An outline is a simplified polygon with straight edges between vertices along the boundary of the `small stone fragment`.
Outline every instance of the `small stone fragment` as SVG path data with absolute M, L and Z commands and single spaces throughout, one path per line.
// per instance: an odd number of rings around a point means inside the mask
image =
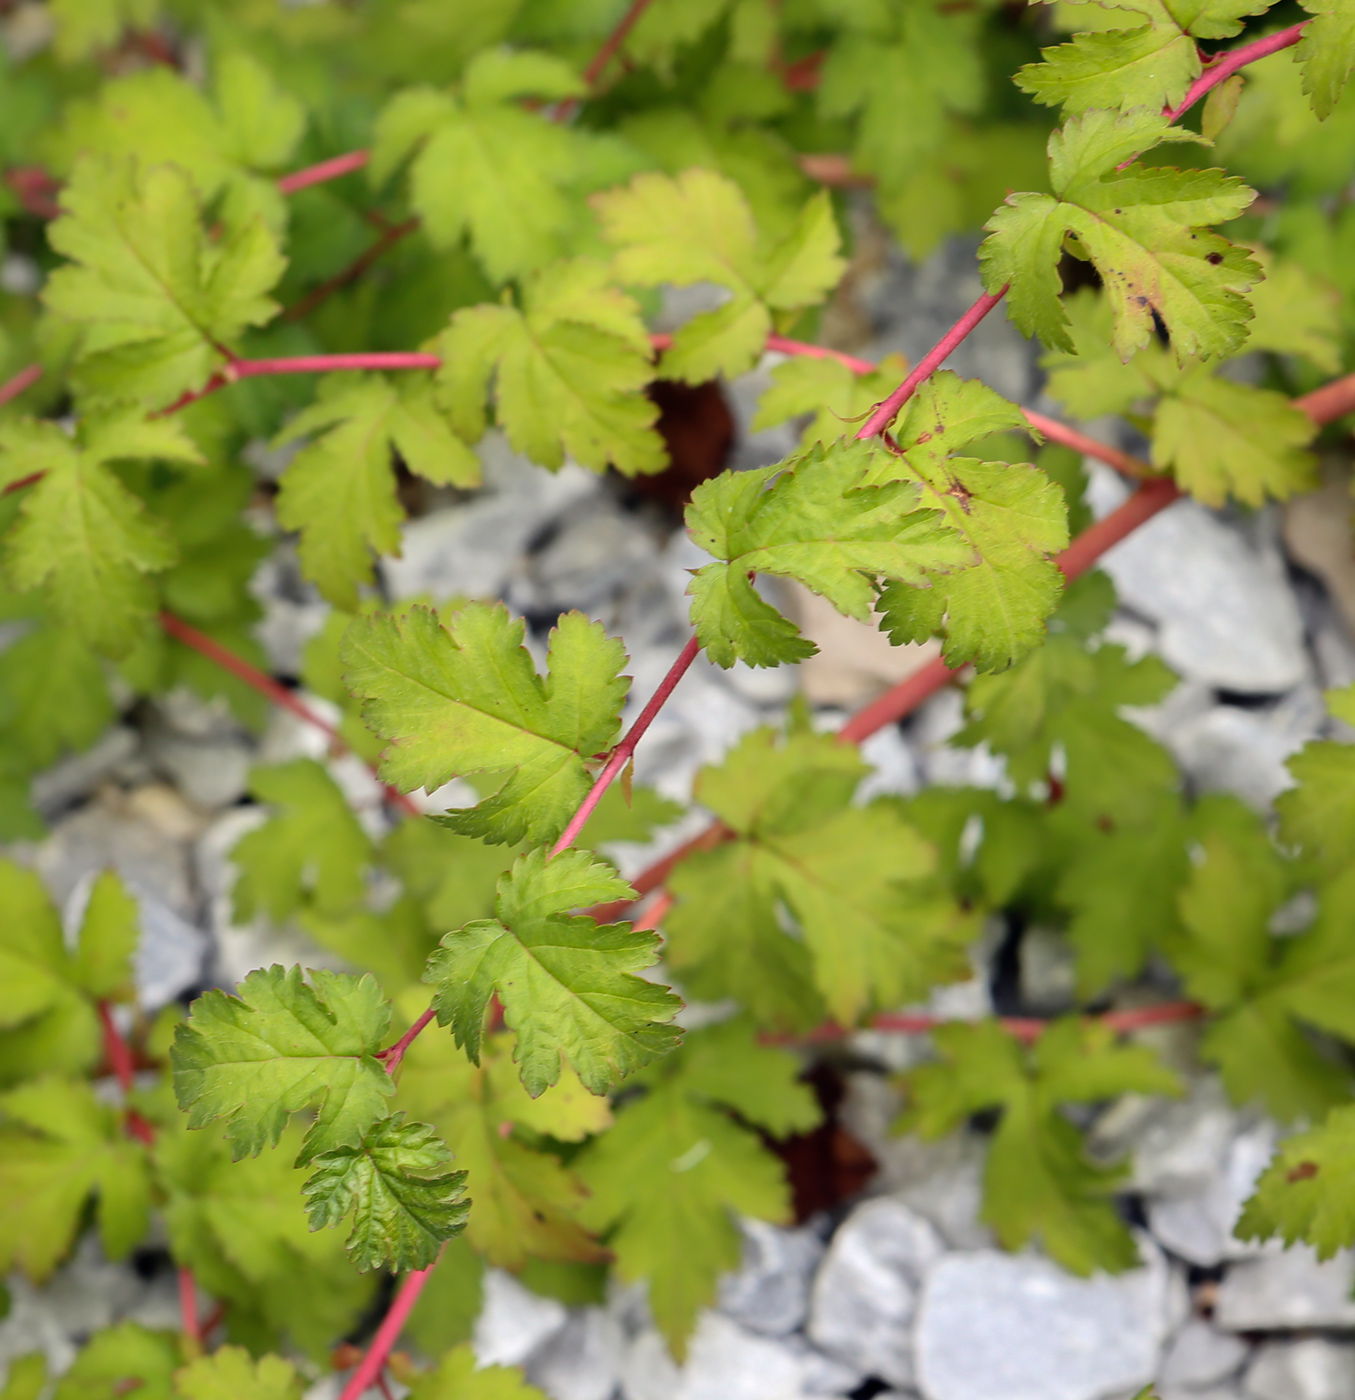
M 1159 1381 L 1164 1390 L 1179 1387 L 1199 1390 L 1224 1382 L 1239 1371 L 1248 1354 L 1247 1345 L 1235 1336 L 1218 1330 L 1202 1319 L 1191 1317 L 1169 1342 L 1159 1373 Z
M 491 1268 L 484 1274 L 482 1310 L 476 1321 L 472 1342 L 479 1366 L 499 1365 L 509 1366 L 522 1364 L 566 1326 L 569 1314 L 563 1303 L 532 1292 L 504 1270 Z
M 1300 1243 L 1281 1251 L 1232 1264 L 1218 1287 L 1214 1321 L 1223 1329 L 1240 1332 L 1318 1327 L 1355 1327 L 1355 1302 L 1351 1296 L 1355 1281 L 1355 1252 L 1343 1251 L 1330 1260 L 1319 1261 L 1313 1247 Z
M 1355 1393 L 1355 1345 L 1315 1338 L 1296 1341 L 1274 1341 L 1264 1344 L 1246 1373 L 1244 1389 L 1248 1400 L 1349 1400 Z
M 721 1279 L 718 1309 L 748 1329 L 769 1336 L 782 1336 L 802 1326 L 808 1311 L 811 1280 L 825 1249 L 822 1240 L 810 1229 L 788 1230 L 757 1220 L 747 1219 L 739 1221 L 744 1238 L 744 1256 L 740 1270 Z

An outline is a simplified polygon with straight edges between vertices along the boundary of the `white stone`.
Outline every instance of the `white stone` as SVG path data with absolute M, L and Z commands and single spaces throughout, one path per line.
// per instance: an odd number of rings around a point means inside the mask
M 1248 1354 L 1248 1346 L 1235 1336 L 1216 1329 L 1203 1319 L 1191 1317 L 1170 1341 L 1159 1372 L 1159 1382 L 1164 1389 L 1183 1387 L 1198 1390 L 1226 1381 L 1240 1369 Z
M 536 1349 L 527 1366 L 527 1378 L 554 1400 L 610 1400 L 619 1381 L 621 1356 L 626 1342 L 619 1320 L 602 1308 L 583 1308 L 572 1311 L 564 1327 Z
M 1163 511 L 1102 557 L 1101 565 L 1114 581 L 1122 602 L 1160 625 L 1158 644 L 1165 661 L 1181 674 L 1219 689 L 1244 693 L 1279 694 L 1299 684 L 1308 675 L 1301 618 L 1277 549 L 1253 545 L 1244 535 L 1192 501 L 1184 500 Z
M 885 1197 L 858 1206 L 836 1231 L 814 1281 L 806 1334 L 816 1346 L 869 1374 L 895 1385 L 909 1385 L 914 1379 L 911 1328 L 924 1271 L 943 1254 L 945 1246 L 932 1224 L 896 1199 Z
M 1158 1251 L 1144 1244 L 1145 1266 L 1118 1276 L 1074 1277 L 1045 1259 L 1030 1255 L 1014 1256 L 988 1251 L 948 1255 L 932 1268 L 924 1285 L 916 1325 L 916 1358 L 919 1387 L 926 1400 L 1099 1400 L 1144 1386 L 1155 1376 L 1173 1304 L 1169 1272 Z
M 1245 1392 L 1249 1400 L 1349 1400 L 1355 1393 L 1355 1346 L 1316 1338 L 1294 1341 L 1276 1341 L 1265 1344 L 1248 1370 L 1245 1379 Z
M 137 748 L 137 734 L 124 724 L 109 728 L 93 746 L 80 753 L 71 755 L 34 776 L 30 786 L 30 797 L 37 811 L 49 820 L 90 792 L 102 781 L 134 755 Z
M 1355 1254 L 1345 1250 L 1327 1261 L 1319 1261 L 1311 1245 L 1297 1244 L 1284 1250 L 1232 1264 L 1218 1287 L 1214 1320 L 1223 1329 L 1238 1331 L 1270 1330 L 1316 1327 L 1355 1327 L 1355 1302 L 1351 1296 L 1355 1281 Z
M 569 1318 L 568 1310 L 560 1301 L 533 1293 L 505 1270 L 490 1268 L 484 1275 L 482 1309 L 475 1323 L 472 1342 L 478 1364 L 511 1366 L 523 1364 L 540 1348 L 564 1328 Z
M 1273 1156 L 1277 1134 L 1273 1123 L 1262 1120 L 1235 1134 L 1224 1150 L 1216 1168 L 1195 1191 L 1157 1194 L 1147 1202 L 1148 1221 L 1155 1238 L 1173 1253 L 1194 1264 L 1209 1268 L 1227 1259 L 1244 1259 L 1278 1247 L 1238 1239 L 1232 1234 L 1246 1199 L 1250 1196 L 1256 1181 Z M 1206 1114 L 1201 1123 L 1202 1137 L 1214 1129 L 1214 1114 Z
M 719 1310 L 752 1331 L 778 1337 L 794 1331 L 804 1323 L 808 1310 L 811 1280 L 825 1249 L 821 1238 L 811 1229 L 786 1230 L 758 1220 L 742 1219 L 739 1224 L 745 1241 L 741 1269 L 721 1279 L 717 1306 Z

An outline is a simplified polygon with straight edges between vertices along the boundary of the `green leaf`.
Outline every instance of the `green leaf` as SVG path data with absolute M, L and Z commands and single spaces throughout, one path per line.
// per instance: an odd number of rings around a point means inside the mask
M 517 1271 L 532 1257 L 553 1261 L 596 1261 L 605 1255 L 576 1218 L 588 1195 L 575 1174 L 554 1155 L 536 1146 L 530 1132 L 572 1143 L 609 1127 L 612 1117 L 607 1099 L 588 1094 L 571 1068 L 565 1066 L 557 1083 L 533 1100 L 524 1089 L 512 1059 L 513 1037 L 503 1033 L 485 1037 L 479 1066 L 472 1065 L 449 1037 L 425 1034 L 412 1043 L 401 1068 L 397 1104 L 433 1124 L 449 1144 L 459 1166 L 465 1169 L 471 1208 L 465 1233 L 472 1246 L 493 1264 Z
M 264 824 L 240 838 L 230 855 L 239 872 L 233 891 L 235 919 L 244 922 L 261 912 L 279 924 L 300 909 L 313 908 L 323 914 L 339 914 L 361 901 L 366 887 L 364 872 L 372 857 L 372 844 L 332 777 L 319 762 L 307 758 L 282 764 L 256 767 L 250 772 L 249 791 L 256 800 L 281 810 Z
M 133 159 L 117 161 L 91 156 L 79 161 L 61 195 L 64 214 L 47 231 L 53 248 L 71 261 L 49 277 L 43 297 L 53 313 L 86 328 L 73 375 L 77 387 L 93 400 L 133 399 L 148 409 L 165 408 L 186 392 L 198 390 L 220 369 L 246 329 L 266 323 L 278 309 L 267 295 L 282 275 L 284 261 L 271 232 L 256 218 L 213 244 L 202 227 L 199 199 L 188 176 L 175 166 L 140 167 Z
M 1155 418 L 1152 453 L 1154 464 L 1172 468 L 1181 487 L 1206 505 L 1221 506 L 1230 495 L 1249 506 L 1260 507 L 1268 496 L 1279 500 L 1317 485 L 1316 465 L 1312 454 L 1305 450 L 1317 432 L 1317 425 L 1285 396 L 1274 391 L 1219 378 L 1202 367 L 1184 377 L 1176 394 L 1163 399 Z
M 199 1357 L 177 1372 L 174 1378 L 175 1391 L 186 1400 L 300 1400 L 303 1388 L 302 1378 L 292 1364 L 280 1356 L 266 1355 L 255 1359 L 243 1347 L 227 1345 L 219 1348 L 209 1356 Z
M 699 1309 L 713 1300 L 719 1274 L 738 1266 L 742 1247 L 733 1212 L 783 1224 L 790 1218 L 789 1194 L 780 1162 L 761 1145 L 756 1134 L 728 1115 L 725 1094 L 733 1084 L 740 1096 L 732 1105 L 744 1121 L 776 1131 L 808 1131 L 819 1117 L 811 1096 L 794 1082 L 798 1065 L 789 1053 L 758 1046 L 746 1019 L 736 1027 L 717 1026 L 690 1034 L 682 1050 L 648 1074 L 649 1092 L 621 1106 L 614 1128 L 589 1144 L 578 1160 L 579 1171 L 592 1192 L 582 1218 L 609 1233 L 618 1273 L 624 1281 L 648 1280 L 648 1299 L 657 1324 L 679 1361 Z
M 35 1352 L 15 1357 L 10 1362 L 4 1387 L 0 1391 L 1 1400 L 39 1400 L 46 1388 L 47 1376 L 47 1359 L 43 1352 Z
M 135 995 L 132 960 L 138 942 L 140 918 L 138 906 L 114 870 L 105 870 L 97 876 L 91 889 L 81 925 L 77 950 L 71 971 L 72 980 L 92 997 L 104 999 L 133 1000 Z
M 729 290 L 731 299 L 716 310 L 697 314 L 674 334 L 659 366 L 660 377 L 700 383 L 721 374 L 731 378 L 753 367 L 773 326 L 773 311 L 792 311 L 820 302 L 837 283 L 846 266 L 839 254 L 840 241 L 829 196 L 823 191 L 805 206 L 790 233 L 776 244 L 760 239 L 751 207 L 737 183 L 716 171 L 694 168 L 674 177 L 650 171 L 636 176 L 629 186 L 594 196 L 605 239 L 617 249 L 613 267 L 620 282 L 645 286 L 710 282 Z
M 1286 764 L 1298 785 L 1281 794 L 1275 802 L 1282 838 L 1316 859 L 1325 871 L 1334 872 L 1344 868 L 1355 854 L 1355 745 L 1326 740 L 1310 742 Z
M 1063 578 L 1049 556 L 1068 544 L 1067 511 L 1061 489 L 1033 466 L 947 455 L 996 432 L 1027 426 L 1020 410 L 984 385 L 944 372 L 932 376 L 905 406 L 891 433 L 903 455 L 877 449 L 873 481 L 903 480 L 917 483 L 921 505 L 941 511 L 947 526 L 978 560 L 968 567 L 928 574 L 921 589 L 905 582 L 887 585 L 880 594 L 881 627 L 895 644 L 923 640 L 944 629 L 946 662 L 955 667 L 971 660 L 980 670 L 1000 670 L 1031 650 L 1044 637 L 1044 620 L 1058 601 Z
M 10 582 L 19 592 L 40 589 L 57 619 L 94 648 L 123 657 L 149 631 L 157 604 L 148 575 L 170 567 L 178 553 L 166 523 L 151 517 L 109 464 L 137 457 L 192 466 L 201 462 L 201 454 L 179 424 L 127 411 L 87 418 L 74 439 L 54 424 L 13 419 L 0 425 L 1 482 L 11 485 L 41 475 L 25 492 L 18 520 L 5 536 L 5 568 Z
M 312 1229 L 335 1225 L 351 1214 L 355 1217 L 347 1246 L 350 1259 L 363 1271 L 386 1265 L 396 1271 L 423 1269 L 434 1263 L 443 1242 L 463 1230 L 471 1204 L 462 1198 L 466 1172 L 449 1170 L 453 1155 L 429 1125 L 405 1120 L 403 1112 L 374 1122 L 359 1144 L 333 1149 L 313 1158 L 314 1171 L 304 1187 Z
M 158 1127 L 152 1151 L 170 1246 L 176 1264 L 191 1268 L 199 1287 L 228 1306 L 232 1326 L 274 1345 L 284 1337 L 319 1361 L 328 1357 L 335 1336 L 347 1335 L 372 1298 L 371 1284 L 346 1265 L 342 1239 L 330 1231 L 311 1232 L 300 1193 L 308 1172 L 293 1164 L 302 1147 L 303 1129 L 294 1123 L 284 1129 L 280 1149 L 233 1163 L 224 1139 L 189 1129 L 166 1089 L 139 1102 Z
M 812 448 L 806 455 L 783 464 L 721 475 L 698 486 L 686 511 L 687 529 L 696 543 L 723 562 L 700 568 L 690 586 L 693 625 L 710 659 L 727 668 L 738 658 L 752 665 L 774 665 L 812 655 L 816 649 L 788 622 L 754 594 L 747 576 L 755 572 L 794 578 L 825 598 L 844 615 L 868 622 L 874 604 L 876 579 L 921 585 L 928 574 L 971 564 L 974 550 L 933 509 L 919 509 L 920 489 L 914 482 L 874 482 L 882 449 L 872 443 L 853 441 Z
M 1075 34 L 1072 42 L 1041 51 L 1045 62 L 1020 68 L 1014 81 L 1041 103 L 1063 106 L 1069 115 L 1093 108 L 1174 107 L 1203 69 L 1197 39 L 1228 38 L 1240 33 L 1245 16 L 1265 12 L 1272 0 L 1189 0 L 1183 4 L 1160 0 L 1119 0 L 1108 17 L 1094 11 L 1097 23 L 1093 32 Z M 1130 11 L 1148 21 L 1145 25 L 1134 27 L 1122 11 Z
M 494 1365 L 479 1367 L 472 1347 L 468 1344 L 462 1344 L 444 1353 L 436 1366 L 420 1375 L 411 1392 L 412 1400 L 547 1400 L 541 1391 L 525 1382 L 519 1369 Z
M 586 760 L 607 750 L 616 738 L 629 680 L 618 675 L 625 658 L 621 644 L 577 612 L 562 614 L 551 634 L 547 676 L 541 677 L 523 644 L 524 624 L 501 605 L 476 603 L 452 614 L 445 628 L 431 609 L 417 606 L 404 615 L 356 620 L 345 638 L 342 654 L 348 688 L 363 700 L 363 719 L 388 744 L 379 767 L 382 779 L 405 792 L 421 786 L 430 793 L 457 775 L 510 773 L 498 790 L 474 807 L 447 813 L 441 820 L 458 832 L 502 843 L 554 841 L 593 784 Z
M 1019 1249 L 1037 1237 L 1048 1254 L 1071 1271 L 1085 1275 L 1100 1267 L 1117 1273 L 1140 1262 L 1137 1246 L 1108 1198 L 1125 1176 L 1123 1168 L 1097 1165 L 1087 1157 L 1080 1136 L 1059 1108 L 1064 1103 L 1094 1103 L 1128 1093 L 1180 1093 L 1179 1080 L 1144 1046 L 1116 1046 L 1113 1032 L 1098 1023 L 1068 1018 L 1053 1024 L 1027 1052 L 994 1021 L 947 1024 L 932 1033 L 944 1061 L 914 1069 L 905 1080 L 911 1103 L 899 1126 L 931 1139 L 953 1130 L 976 1112 L 1000 1107 L 1002 1115 L 991 1142 L 985 1171 L 983 1217 L 1007 1249 Z
M 1054 194 L 1012 194 L 985 227 L 990 234 L 980 249 L 985 287 L 992 293 L 1007 285 L 1009 314 L 1025 335 L 1038 334 L 1050 348 L 1072 350 L 1057 268 L 1067 234 L 1076 240 L 1078 255 L 1092 261 L 1109 291 L 1114 326 L 1112 344 L 1122 359 L 1146 345 L 1154 333 L 1154 315 L 1164 324 L 1178 359 L 1232 354 L 1244 341 L 1250 312 L 1244 294 L 1261 272 L 1244 250 L 1202 226 L 1235 217 L 1250 205 L 1254 193 L 1241 181 L 1216 170 L 1185 170 L 1144 166 L 1132 158 L 1162 142 L 1200 139 L 1153 112 L 1139 108 L 1122 114 L 1097 109 L 1072 118 L 1049 138 L 1050 178 Z
M 796 734 L 784 740 L 763 728 L 746 735 L 721 767 L 701 770 L 695 796 L 730 828 L 737 838 L 718 851 L 691 856 L 677 870 L 672 888 L 679 901 L 666 919 L 668 962 L 705 997 L 738 997 L 764 1024 L 801 1029 L 819 1018 L 820 999 L 840 1022 L 851 1025 L 870 1009 L 921 999 L 935 983 L 967 975 L 963 949 L 974 933 L 972 925 L 931 883 L 936 855 L 889 798 L 854 807 L 851 798 L 864 772 L 858 752 L 826 735 Z M 783 905 L 794 917 L 800 938 L 786 934 L 779 915 Z
M 23 756 L 24 767 L 36 770 L 51 764 L 65 752 L 86 750 L 103 732 L 116 714 L 98 654 L 70 627 L 42 623 L 0 652 L 0 728 L 7 747 Z
M 116 1400 L 135 1388 L 142 1400 L 173 1400 L 173 1374 L 183 1361 L 179 1340 L 172 1332 L 150 1330 L 136 1323 L 124 1322 L 95 1333 L 57 1384 L 54 1400 Z
M 61 61 L 67 63 L 88 57 L 101 49 L 112 48 L 126 27 L 146 27 L 154 20 L 159 0 L 50 0 L 49 8 L 56 27 L 55 50 Z
M 1301 1239 L 1315 1246 L 1319 1257 L 1326 1260 L 1355 1242 L 1355 1107 L 1335 1107 L 1321 1125 L 1282 1141 L 1271 1164 L 1260 1177 L 1251 1197 L 1247 1200 L 1234 1231 L 1238 1238 L 1264 1240 L 1279 1236 L 1290 1246 Z
M 295 456 L 282 477 L 276 505 L 278 523 L 301 534 L 300 555 L 304 572 L 338 608 L 357 610 L 358 586 L 372 581 L 371 554 L 399 554 L 399 525 L 406 515 L 397 497 L 393 453 L 414 473 L 435 484 L 468 488 L 480 484 L 480 459 L 451 429 L 435 401 L 431 376 L 408 373 L 395 382 L 379 376 L 334 376 L 323 380 L 317 403 L 292 419 L 276 440 L 276 446 L 320 432 Z
M 91 1195 L 97 1195 L 99 1227 L 104 1248 L 109 1257 L 122 1258 L 143 1238 L 149 1222 L 150 1186 L 144 1147 L 126 1136 L 118 1112 L 98 1101 L 88 1084 L 46 1076 L 0 1095 L 0 1269 L 18 1268 L 39 1283 L 46 1279 L 72 1246 Z
M 665 989 L 634 975 L 657 960 L 658 936 L 619 924 L 600 927 L 592 918 L 567 914 L 574 908 L 634 895 L 610 867 L 584 851 L 569 849 L 550 860 L 540 848 L 521 857 L 499 882 L 494 920 L 478 921 L 445 936 L 430 960 L 425 979 L 433 988 L 439 1023 L 451 1026 L 458 1043 L 478 1062 L 482 1020 L 491 995 L 499 994 L 507 1025 L 518 1033 L 517 1053 L 523 1084 L 534 1097 L 556 1082 L 565 1059 L 591 1092 L 599 1094 L 677 1044 L 677 1032 L 667 1025 L 681 1003 Z
M 633 299 L 608 284 L 603 265 L 583 259 L 556 264 L 526 281 L 522 311 L 509 304 L 483 304 L 458 310 L 438 343 L 444 363 L 437 376 L 438 393 L 458 434 L 476 441 L 485 430 L 484 404 L 489 383 L 494 380 L 497 418 L 515 448 L 545 467 L 559 468 L 567 456 L 598 472 L 611 465 L 627 476 L 661 471 L 667 464 L 666 450 L 654 427 L 659 409 L 642 391 L 654 376 L 648 337 Z
M 175 1095 L 192 1128 L 223 1121 L 235 1160 L 277 1143 L 291 1113 L 318 1104 L 318 1114 L 308 1132 L 298 1161 L 309 1162 L 322 1152 L 359 1142 L 370 1125 L 387 1113 L 387 1098 L 395 1089 L 375 1055 L 382 1047 L 391 1011 L 373 977 L 313 970 L 313 986 L 303 982 L 301 969 L 275 966 L 250 972 L 234 996 L 212 989 L 194 1001 L 189 1019 L 177 1028 L 171 1057 Z
M 797 356 L 788 359 L 771 369 L 771 386 L 758 401 L 758 408 L 750 427 L 756 433 L 792 418 L 814 415 L 802 432 L 801 445 L 807 449 L 817 443 L 830 443 L 843 436 L 848 426 L 858 423 L 905 378 L 908 364 L 896 353 L 884 358 L 874 372 L 860 375 L 834 357 Z
M 1320 119 L 1326 119 L 1332 112 L 1355 63 L 1355 6 L 1348 0 L 1311 0 L 1303 6 L 1314 18 L 1305 28 L 1294 57 L 1303 69 L 1303 91 L 1310 96 L 1313 109 Z
M 578 196 L 588 185 L 599 136 L 552 121 L 547 110 L 527 111 L 515 100 L 528 95 L 551 99 L 580 93 L 579 81 L 558 61 L 541 54 L 503 54 L 488 48 L 470 61 L 459 96 L 426 88 L 408 88 L 397 94 L 378 118 L 369 169 L 374 184 L 381 185 L 410 157 L 410 199 L 436 249 L 449 249 L 466 237 L 489 276 L 498 284 L 546 266 L 563 253 L 568 235 L 582 222 Z

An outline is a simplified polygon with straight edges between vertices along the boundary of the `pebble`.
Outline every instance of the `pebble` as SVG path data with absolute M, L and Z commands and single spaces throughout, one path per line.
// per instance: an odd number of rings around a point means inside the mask
M 721 1280 L 717 1306 L 720 1311 L 751 1331 L 770 1336 L 782 1336 L 802 1326 L 808 1313 L 810 1287 L 814 1272 L 824 1253 L 824 1243 L 812 1229 L 789 1230 L 752 1219 L 739 1220 L 745 1243 L 741 1269 Z
M 1163 657 L 1177 673 L 1218 689 L 1247 694 L 1282 694 L 1304 681 L 1309 671 L 1297 602 L 1284 574 L 1283 561 L 1273 544 L 1254 545 L 1240 531 L 1188 499 L 1168 508 L 1102 557 L 1102 566 L 1114 581 L 1122 603 L 1159 625 L 1158 646 Z
M 911 1384 L 914 1379 L 911 1329 L 924 1273 L 944 1254 L 945 1245 L 931 1223 L 899 1201 L 885 1196 L 857 1207 L 835 1233 L 814 1282 L 806 1332 L 812 1343 L 869 1375 L 898 1386 Z
M 1191 1317 L 1170 1341 L 1158 1374 L 1159 1382 L 1164 1390 L 1179 1388 L 1199 1390 L 1227 1381 L 1239 1371 L 1247 1357 L 1249 1349 L 1245 1343 L 1235 1336 L 1218 1330 L 1203 1319 Z
M 930 1270 L 923 1290 L 915 1327 L 918 1386 L 926 1400 L 1098 1400 L 1147 1385 L 1156 1373 L 1171 1313 L 1171 1283 L 1168 1268 L 1156 1249 L 1144 1244 L 1145 1266 L 1118 1276 L 1073 1277 L 1042 1257 L 982 1251 L 947 1255 Z
M 1327 1261 L 1319 1261 L 1311 1245 L 1297 1244 L 1281 1251 L 1238 1262 L 1228 1269 L 1217 1289 L 1214 1318 L 1222 1329 L 1241 1332 L 1319 1327 L 1355 1328 L 1355 1302 L 1351 1296 L 1355 1283 L 1355 1253 L 1343 1251 Z
M 565 1325 L 537 1348 L 530 1358 L 526 1370 L 529 1381 L 544 1391 L 554 1400 L 610 1400 L 619 1381 L 619 1362 L 625 1338 L 619 1320 L 608 1311 L 600 1308 L 579 1308 L 571 1311 Z
M 472 1342 L 478 1366 L 510 1366 L 522 1364 L 566 1327 L 570 1316 L 564 1304 L 555 1299 L 544 1297 L 529 1290 L 512 1275 L 499 1268 L 486 1269 L 483 1281 L 483 1305 L 474 1327 Z
M 1261 1346 L 1245 1377 L 1245 1393 L 1249 1400 L 1349 1400 L 1355 1393 L 1355 1345 L 1315 1338 L 1294 1341 L 1272 1341 Z

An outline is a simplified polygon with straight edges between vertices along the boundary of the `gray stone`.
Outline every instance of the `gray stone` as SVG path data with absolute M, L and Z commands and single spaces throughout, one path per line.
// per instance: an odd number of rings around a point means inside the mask
M 572 1310 L 564 1327 L 536 1349 L 526 1367 L 528 1379 L 554 1400 L 609 1400 L 618 1385 L 625 1338 L 620 1322 L 608 1311 L 597 1307 Z
M 87 795 L 135 754 L 138 744 L 136 733 L 126 725 L 115 725 L 107 730 L 93 746 L 83 752 L 71 755 L 34 776 L 30 786 L 31 801 L 38 812 L 49 821 Z
M 808 1388 L 825 1377 L 821 1365 L 797 1339 L 776 1340 L 752 1333 L 720 1313 L 702 1313 L 689 1345 L 686 1363 L 680 1368 L 673 1362 L 663 1338 L 653 1329 L 641 1333 L 630 1346 L 621 1365 L 624 1400 L 809 1400 L 815 1396 L 833 1393 Z M 839 1379 L 851 1379 L 851 1373 L 838 1373 Z
M 1262 1346 L 1245 1376 L 1245 1393 L 1249 1400 L 1349 1400 L 1355 1393 L 1355 1345 L 1314 1338 L 1294 1341 L 1273 1341 Z
M 254 758 L 252 746 L 242 739 L 195 740 L 156 728 L 146 734 L 146 754 L 157 769 L 170 779 L 188 800 L 203 808 L 215 809 L 234 804 L 245 795 L 249 771 Z
M 1113 579 L 1122 602 L 1160 626 L 1158 642 L 1162 656 L 1179 674 L 1217 688 L 1243 693 L 1280 694 L 1299 684 L 1308 674 L 1301 618 L 1278 551 L 1270 541 L 1259 545 L 1199 505 L 1186 499 L 1168 508 L 1102 557 L 1102 565 Z
M 1198 1390 L 1226 1381 L 1239 1371 L 1248 1354 L 1248 1347 L 1235 1336 L 1218 1330 L 1203 1319 L 1191 1317 L 1170 1341 L 1157 1378 L 1164 1389 L 1183 1388 Z
M 1232 1107 L 1218 1078 L 1211 1076 L 1192 1080 L 1188 1097 L 1178 1100 L 1129 1095 L 1100 1119 L 1089 1138 L 1095 1151 L 1114 1160 L 1133 1150 L 1133 1188 L 1150 1194 L 1182 1196 L 1203 1191 L 1218 1173 L 1244 1120 Z
M 741 1269 L 721 1279 L 717 1305 L 719 1310 L 753 1332 L 779 1337 L 800 1328 L 808 1313 L 810 1282 L 825 1249 L 822 1240 L 810 1229 L 787 1230 L 758 1220 L 742 1219 L 739 1224 L 745 1241 Z
M 852 1212 L 835 1233 L 813 1283 L 807 1336 L 818 1347 L 866 1373 L 896 1385 L 909 1385 L 914 1379 L 911 1328 L 924 1272 L 943 1254 L 945 1246 L 932 1224 L 895 1199 L 885 1197 L 867 1202 Z
M 1146 1385 L 1156 1373 L 1171 1310 L 1172 1291 L 1168 1268 L 1156 1250 L 1144 1245 L 1145 1266 L 1118 1276 L 1074 1277 L 1047 1260 L 1032 1255 L 1014 1256 L 987 1251 L 948 1255 L 931 1269 L 923 1290 L 916 1325 L 916 1357 L 919 1387 L 927 1400 L 1099 1400 Z
M 1237 1239 L 1232 1231 L 1256 1181 L 1273 1156 L 1277 1132 L 1273 1124 L 1265 1120 L 1242 1129 L 1228 1142 L 1214 1170 L 1196 1190 L 1154 1195 L 1147 1204 L 1148 1223 L 1156 1239 L 1175 1254 L 1198 1266 L 1211 1267 L 1227 1259 L 1244 1259 L 1259 1253 L 1267 1246 Z M 1202 1136 L 1213 1128 L 1214 1114 L 1202 1118 Z
M 510 1366 L 522 1364 L 564 1329 L 569 1319 L 568 1311 L 562 1302 L 533 1293 L 510 1274 L 492 1267 L 484 1274 L 482 1307 L 474 1327 L 472 1343 L 479 1366 L 499 1365 Z
M 1235 1263 L 1227 1271 L 1217 1290 L 1214 1319 L 1218 1326 L 1233 1331 L 1276 1330 L 1315 1327 L 1355 1327 L 1355 1302 L 1351 1296 L 1355 1280 L 1355 1254 L 1345 1250 L 1329 1260 L 1319 1261 L 1311 1246 L 1299 1243 L 1284 1250 Z
M 915 712 L 908 726 L 908 738 L 917 755 L 927 786 L 973 786 L 993 789 L 1010 795 L 1014 790 L 1007 776 L 1005 758 L 992 753 L 985 742 L 971 748 L 950 745 L 948 741 L 964 726 L 963 697 L 955 688 L 947 688 L 930 698 Z
M 1266 710 L 1252 710 L 1229 705 L 1217 705 L 1166 734 L 1166 741 L 1197 792 L 1222 791 L 1234 793 L 1263 815 L 1278 794 L 1295 784 L 1285 761 L 1321 732 L 1326 716 L 1318 688 L 1306 685 L 1298 688 L 1281 703 Z

